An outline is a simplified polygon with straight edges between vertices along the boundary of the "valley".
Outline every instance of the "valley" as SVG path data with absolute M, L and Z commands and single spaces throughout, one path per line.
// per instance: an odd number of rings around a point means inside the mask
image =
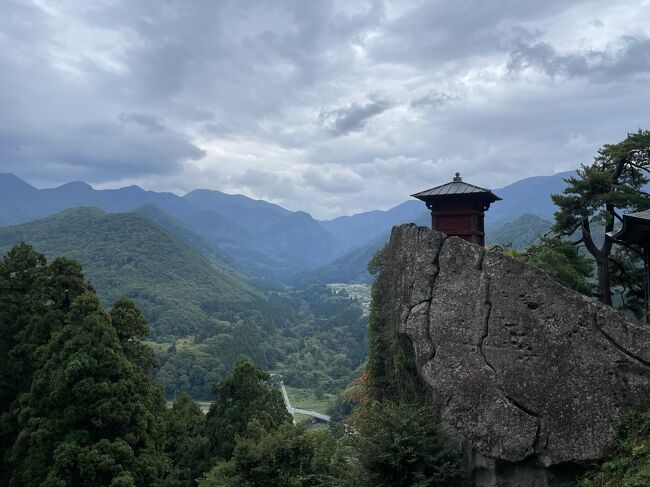
M 37 189 L 13 175 L 0 174 L 0 213 L 8 224 L 0 228 L 0 253 L 4 254 L 12 245 L 25 240 L 49 258 L 64 256 L 78 260 L 106 307 L 123 295 L 137 302 L 153 330 L 149 343 L 156 352 L 158 364 L 153 376 L 168 400 L 186 391 L 199 402 L 211 399 L 210 386 L 223 378 L 241 357 L 250 357 L 261 366 L 282 375 L 299 406 L 329 409 L 366 360 L 366 322 L 370 304 L 371 277 L 366 267 L 373 254 L 383 246 L 393 225 L 410 221 L 428 225 L 425 207 L 419 202 L 411 200 L 386 211 L 372 211 L 320 222 L 303 212 L 293 212 L 272 203 L 209 190 L 194 190 L 182 197 L 169 193 L 158 193 L 135 187 L 99 191 L 84 183 L 72 183 L 51 189 Z M 498 215 L 500 227 L 488 232 L 489 243 L 525 247 L 546 231 L 550 205 L 527 207 L 516 195 L 532 191 L 540 193 L 533 201 L 549 199 L 548 192 L 562 190 L 564 174 L 521 181 L 501 190 L 517 201 L 516 207 L 502 208 Z
M 338 295 L 346 295 L 359 303 L 363 312 L 363 316 L 368 316 L 371 302 L 371 286 L 368 284 L 344 283 L 330 283 L 326 286 Z
M 0 0 L 0 487 L 650 487 L 650 221 L 650 0 L 606 2 L 356 1 Z

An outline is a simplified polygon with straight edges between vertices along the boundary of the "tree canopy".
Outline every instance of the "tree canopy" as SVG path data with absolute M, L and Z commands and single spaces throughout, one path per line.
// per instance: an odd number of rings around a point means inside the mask
M 359 433 L 356 439 L 360 464 L 368 480 L 368 485 L 392 487 L 396 486 L 441 487 L 457 485 L 458 477 L 458 454 L 447 445 L 447 441 L 438 429 L 437 421 L 432 407 L 387 401 L 373 401 L 354 414 L 354 424 Z
M 224 379 L 213 387 L 215 399 L 211 406 L 206 418 L 206 430 L 209 438 L 211 453 L 216 456 L 227 459 L 231 457 L 235 447 L 236 436 L 244 434 L 251 420 L 255 420 L 268 431 L 281 424 L 291 422 L 291 417 L 287 411 L 282 397 L 279 390 L 269 387 L 271 378 L 269 374 L 258 367 L 250 359 L 244 359 L 237 364 L 231 376 Z
M 168 454 L 172 463 L 177 470 L 176 474 L 182 486 L 192 487 L 196 484 L 195 480 L 211 465 L 208 455 L 208 441 L 205 431 L 205 416 L 197 404 L 187 394 L 183 393 L 176 400 L 171 409 L 167 410 L 164 417 L 166 438 L 165 445 L 165 450 Z
M 3 480 L 6 485 L 159 485 L 169 472 L 169 465 L 162 450 L 163 438 L 159 414 L 164 406 L 160 391 L 151 385 L 150 368 L 127 356 L 109 315 L 102 307 L 92 287 L 86 283 L 77 262 L 59 258 L 48 265 L 44 257 L 23 243 L 9 252 L 0 265 L 3 285 L 8 291 L 0 295 L 3 328 L 9 331 L 4 344 L 16 367 L 12 377 L 3 378 L 13 396 L 5 398 L 1 424 L 4 445 Z M 125 302 L 118 306 L 133 307 Z
M 591 280 L 593 272 L 592 264 L 576 245 L 568 241 L 555 238 L 541 237 L 540 243 L 532 245 L 521 252 L 510 248 L 507 253 L 544 271 L 560 283 L 585 295 L 589 295 L 593 293 L 594 286 Z
M 622 213 L 640 211 L 650 208 L 650 196 L 643 190 L 649 181 L 650 167 L 650 131 L 640 130 L 630 134 L 622 141 L 616 144 L 607 144 L 600 148 L 591 165 L 582 165 L 575 176 L 567 179 L 568 186 L 562 194 L 551 195 L 558 208 L 553 229 L 559 236 L 570 237 L 577 233 L 576 244 L 583 245 L 596 262 L 598 281 L 597 296 L 601 302 L 612 305 L 612 286 L 624 282 L 629 283 L 622 295 L 623 307 L 627 306 L 625 291 L 634 286 L 633 270 L 640 264 L 638 259 L 634 262 L 625 261 L 613 252 L 614 242 L 607 234 L 615 229 L 617 222 L 622 222 Z M 612 267 L 616 267 L 617 279 L 612 281 Z M 594 232 L 597 228 L 603 233 L 597 236 Z

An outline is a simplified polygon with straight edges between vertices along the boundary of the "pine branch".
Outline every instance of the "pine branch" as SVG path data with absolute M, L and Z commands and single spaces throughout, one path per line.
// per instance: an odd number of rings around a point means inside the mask
M 571 244 L 577 246 L 584 243 L 584 238 L 580 238 L 579 240 L 573 241 L 572 240 Z

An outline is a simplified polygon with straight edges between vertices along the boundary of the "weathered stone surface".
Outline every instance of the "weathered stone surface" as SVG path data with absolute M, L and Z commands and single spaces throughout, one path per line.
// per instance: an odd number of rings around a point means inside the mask
M 409 336 L 414 346 L 417 368 L 433 392 L 443 424 L 466 445 L 467 468 L 472 471 L 470 484 L 480 486 L 537 486 L 560 485 L 571 473 L 570 465 L 585 464 L 604 455 L 623 416 L 640 405 L 650 384 L 650 331 L 639 323 L 628 321 L 623 314 L 561 286 L 540 271 L 499 253 L 490 252 L 455 237 L 448 238 L 427 228 L 403 225 L 394 229 L 384 256 L 380 285 L 391 288 L 400 319 L 395 331 Z

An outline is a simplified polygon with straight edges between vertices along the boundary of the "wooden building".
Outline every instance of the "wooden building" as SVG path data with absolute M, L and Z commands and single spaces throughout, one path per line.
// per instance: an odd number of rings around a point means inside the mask
M 450 236 L 458 236 L 470 242 L 483 246 L 485 241 L 484 214 L 489 208 L 492 203 L 501 199 L 489 190 L 464 182 L 457 171 L 455 176 L 451 182 L 411 195 L 425 202 L 427 207 L 431 212 L 433 229 L 444 233 Z
M 624 245 L 637 245 L 643 249 L 645 272 L 645 319 L 646 323 L 650 324 L 650 210 L 623 215 L 623 227 L 618 231 L 607 234 L 616 241 Z

